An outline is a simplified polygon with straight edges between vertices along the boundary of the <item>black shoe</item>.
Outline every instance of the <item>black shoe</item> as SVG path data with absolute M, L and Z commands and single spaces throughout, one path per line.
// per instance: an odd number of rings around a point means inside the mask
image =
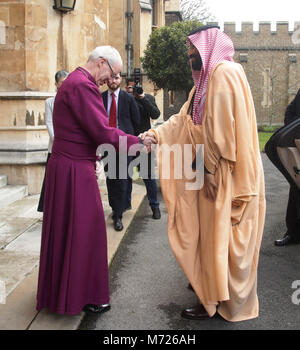
M 152 218 L 157 220 L 161 218 L 161 213 L 159 207 L 155 208 L 157 207 L 153 207 L 152 209 L 151 207 L 153 214 Z
M 188 287 L 187 288 L 192 291 L 195 292 L 191 284 L 189 283 Z
M 123 229 L 122 219 L 118 217 L 116 218 L 114 218 L 114 229 L 117 231 L 122 231 Z
M 193 320 L 200 320 L 209 318 L 209 315 L 205 309 L 202 304 L 199 304 L 194 307 L 183 310 L 181 314 L 182 317 L 185 318 Z
M 103 313 L 109 311 L 111 307 L 110 304 L 97 305 L 93 304 L 87 304 L 84 308 L 83 310 L 87 312 L 98 313 Z
M 295 244 L 295 242 L 293 242 L 292 238 L 289 234 L 285 234 L 285 235 L 282 239 L 278 239 L 274 241 L 275 246 L 284 246 L 292 244 Z

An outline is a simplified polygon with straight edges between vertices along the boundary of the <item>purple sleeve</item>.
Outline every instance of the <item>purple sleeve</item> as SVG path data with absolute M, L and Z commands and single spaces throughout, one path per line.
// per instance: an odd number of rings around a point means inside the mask
M 79 82 L 73 90 L 69 97 L 71 104 L 73 107 L 73 111 L 80 125 L 97 145 L 106 144 L 112 144 L 115 148 L 119 148 L 119 136 L 127 136 L 127 148 L 134 144 L 138 144 L 139 140 L 136 136 L 130 135 L 125 133 L 119 129 L 110 127 L 108 123 L 107 113 L 103 104 L 102 96 L 97 86 L 90 82 Z

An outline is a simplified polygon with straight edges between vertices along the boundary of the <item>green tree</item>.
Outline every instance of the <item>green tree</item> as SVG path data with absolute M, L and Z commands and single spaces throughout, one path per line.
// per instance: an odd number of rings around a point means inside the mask
M 191 70 L 187 53 L 188 53 L 188 47 L 186 43 L 187 36 L 189 32 L 201 26 L 203 24 L 197 20 L 192 21 L 176 22 L 169 26 L 162 27 L 155 30 L 151 35 L 147 44 L 146 50 L 144 52 L 144 57 L 141 58 L 142 66 L 149 79 L 156 84 L 158 88 L 176 91 L 181 90 L 189 92 L 193 85 Z

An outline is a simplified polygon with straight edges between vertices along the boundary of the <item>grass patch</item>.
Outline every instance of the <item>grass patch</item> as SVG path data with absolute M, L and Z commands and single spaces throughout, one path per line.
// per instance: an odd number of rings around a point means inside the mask
M 269 125 L 263 124 L 265 125 L 258 125 L 258 132 L 269 132 L 273 133 L 279 129 L 282 125 Z
M 259 139 L 260 151 L 262 152 L 264 151 L 265 145 L 266 144 L 273 134 L 274 133 L 268 132 L 259 132 L 258 135 L 259 135 Z

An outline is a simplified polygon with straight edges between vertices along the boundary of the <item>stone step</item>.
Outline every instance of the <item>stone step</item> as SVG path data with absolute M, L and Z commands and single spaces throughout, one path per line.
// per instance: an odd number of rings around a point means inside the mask
M 7 185 L 7 176 L 5 175 L 0 175 L 0 188 L 1 188 Z
M 9 205 L 14 202 L 23 198 L 28 195 L 28 186 L 24 185 L 7 185 L 5 186 L 0 188 L 0 208 L 3 208 Z

